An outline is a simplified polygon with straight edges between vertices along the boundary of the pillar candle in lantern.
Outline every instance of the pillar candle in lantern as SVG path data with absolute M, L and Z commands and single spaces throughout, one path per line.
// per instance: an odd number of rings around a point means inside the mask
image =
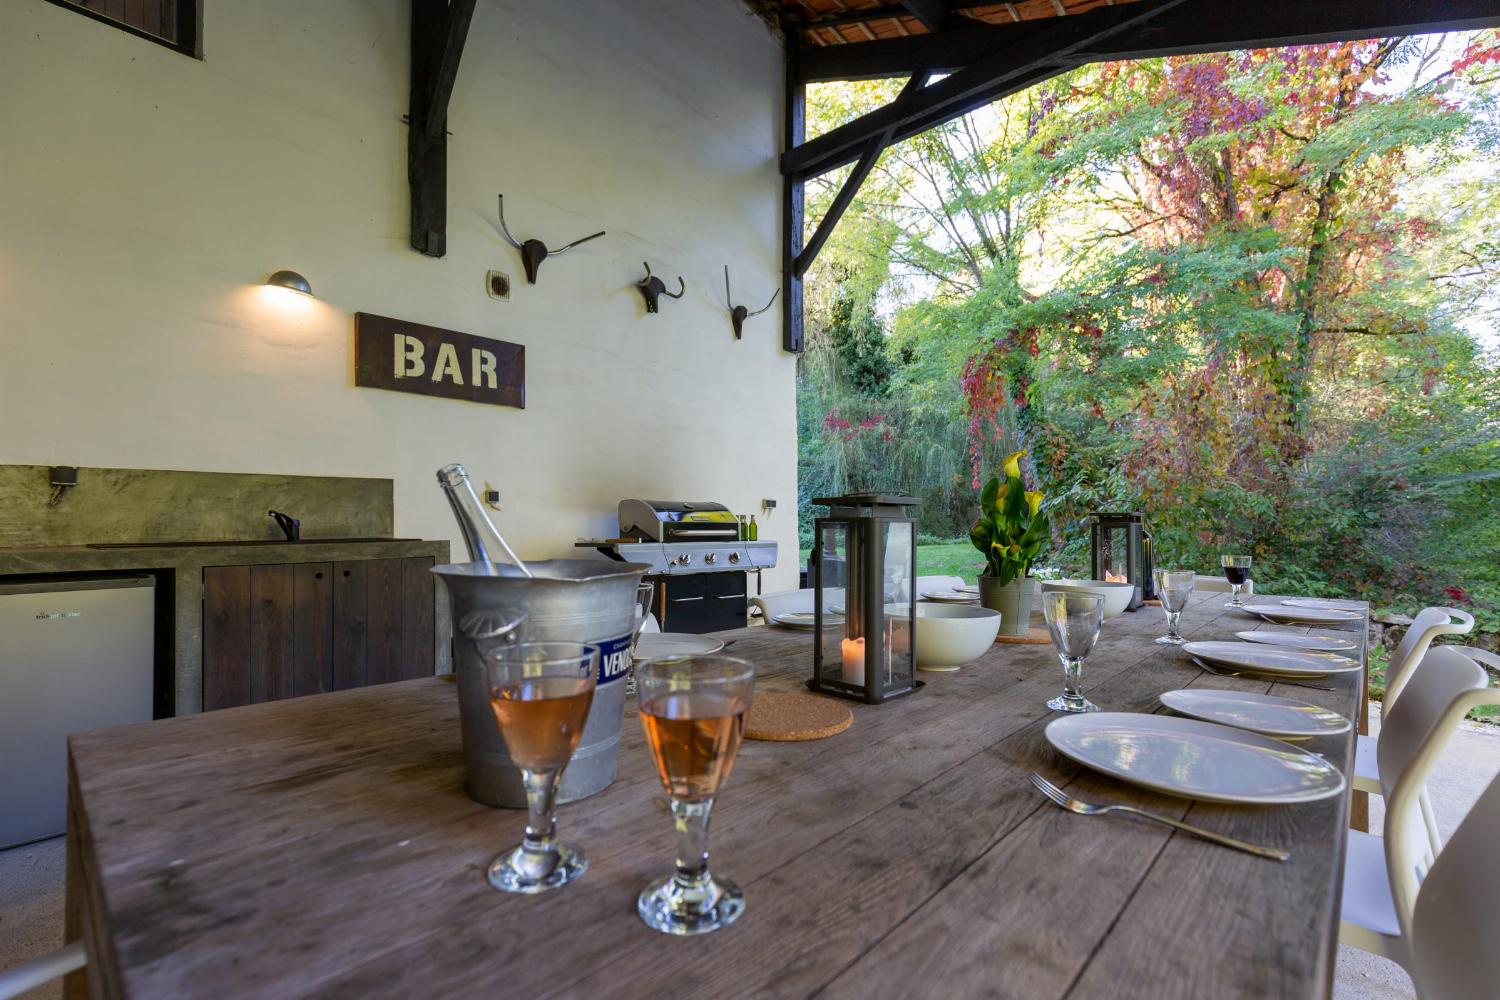
M 841 643 L 842 665 L 842 680 L 846 683 L 863 684 L 865 680 L 865 665 L 866 647 L 864 638 L 844 638 Z

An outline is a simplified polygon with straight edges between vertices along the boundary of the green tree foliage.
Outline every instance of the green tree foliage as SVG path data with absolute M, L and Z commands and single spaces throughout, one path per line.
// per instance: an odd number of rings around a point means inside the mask
M 928 498 L 923 530 L 953 538 L 975 517 L 978 486 L 1009 452 L 1026 449 L 1025 485 L 1057 498 L 1051 525 L 1057 560 L 1079 570 L 1086 559 L 1082 514 L 1104 506 L 1144 509 L 1166 559 L 1206 571 L 1227 546 L 1254 552 L 1261 585 L 1403 603 L 1468 601 L 1489 617 L 1500 602 L 1500 378 L 1480 341 L 1499 342 L 1494 311 L 1500 296 L 1500 37 L 1481 33 L 1159 59 L 1085 67 L 886 151 L 808 277 L 808 345 L 798 377 L 803 478 L 821 488 L 900 488 Z M 818 87 L 809 117 L 815 133 L 892 99 L 902 80 Z M 842 172 L 810 190 L 810 225 L 842 182 Z

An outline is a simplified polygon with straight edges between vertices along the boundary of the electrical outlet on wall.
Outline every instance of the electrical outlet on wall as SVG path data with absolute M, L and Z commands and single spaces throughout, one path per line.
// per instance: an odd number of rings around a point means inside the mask
M 768 518 L 778 505 L 776 499 L 766 498 L 761 501 L 762 516 Z
M 500 501 L 500 493 L 487 482 L 483 485 L 482 498 L 485 505 L 496 511 L 501 511 L 502 507 Z

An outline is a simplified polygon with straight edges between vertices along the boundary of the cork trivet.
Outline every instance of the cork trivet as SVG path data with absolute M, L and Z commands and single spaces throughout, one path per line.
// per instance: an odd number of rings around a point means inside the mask
M 1050 633 L 1045 629 L 1032 626 L 1025 635 L 1013 636 L 1002 634 L 997 635 L 995 642 L 1009 644 L 1047 644 L 1051 642 Z
M 762 691 L 753 696 L 744 734 L 747 738 L 771 741 L 801 741 L 821 739 L 842 732 L 852 724 L 852 712 L 843 704 L 830 698 L 806 694 Z

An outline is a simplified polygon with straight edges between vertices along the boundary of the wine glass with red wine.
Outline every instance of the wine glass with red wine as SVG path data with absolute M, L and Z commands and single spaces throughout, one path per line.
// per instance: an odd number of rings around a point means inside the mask
M 1221 555 L 1221 564 L 1231 588 L 1232 598 L 1224 607 L 1236 609 L 1246 607 L 1242 595 L 1242 588 L 1249 578 L 1249 572 L 1252 562 L 1252 557 L 1248 555 Z
M 523 642 L 491 650 L 484 657 L 487 684 L 496 721 L 512 763 L 520 770 L 526 791 L 529 815 L 522 845 L 493 859 L 487 871 L 491 885 L 504 891 L 533 894 L 559 887 L 583 874 L 588 864 L 582 851 L 556 839 L 555 795 L 559 778 L 580 741 L 595 690 L 600 652 L 597 645 L 565 641 Z
M 709 818 L 714 799 L 729 775 L 739 749 L 752 694 L 754 670 L 750 663 L 726 656 L 706 655 L 652 661 L 637 673 L 639 713 L 647 743 L 670 802 L 676 830 L 676 864 L 674 873 L 647 886 L 638 897 L 638 913 L 649 927 L 673 935 L 694 935 L 717 930 L 733 922 L 744 910 L 744 896 L 736 885 L 709 873 L 707 842 Z

